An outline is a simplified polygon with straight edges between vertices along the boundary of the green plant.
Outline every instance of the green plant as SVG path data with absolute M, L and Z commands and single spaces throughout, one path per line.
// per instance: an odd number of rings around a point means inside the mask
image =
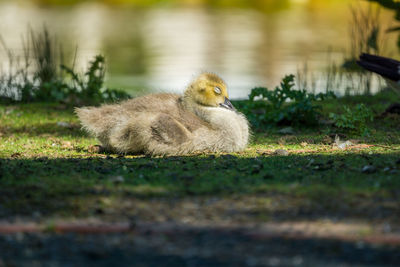
M 94 104 L 99 103 L 105 101 L 112 102 L 117 100 L 129 98 L 129 94 L 121 90 L 111 89 L 107 88 L 103 88 L 104 81 L 105 75 L 105 58 L 101 55 L 97 55 L 94 60 L 89 63 L 89 67 L 87 71 L 82 75 L 76 73 L 73 69 L 63 65 L 61 67 L 69 76 L 72 80 L 72 84 L 67 85 L 68 90 L 71 95 L 77 98 L 84 103 L 90 103 Z
M 89 68 L 84 74 L 80 74 L 75 71 L 73 67 L 68 67 L 63 64 L 64 53 L 54 37 L 49 34 L 48 30 L 44 27 L 42 32 L 36 33 L 30 28 L 27 35 L 26 41 L 23 40 L 23 56 L 18 56 L 10 49 L 6 45 L 4 41 L 0 38 L 3 47 L 7 54 L 9 71 L 0 73 L 0 100 L 8 102 L 31 102 L 35 101 L 48 102 L 63 102 L 75 105 L 86 104 L 97 104 L 103 102 L 109 102 L 127 98 L 130 96 L 126 92 L 119 90 L 104 88 L 105 68 L 105 60 L 103 56 L 97 55 L 94 60 L 89 63 Z
M 315 103 L 328 97 L 334 97 L 333 93 L 329 92 L 325 94 L 323 93 L 316 94 L 309 93 L 305 90 L 298 90 L 294 89 L 294 75 L 289 75 L 284 77 L 280 85 L 271 91 L 263 87 L 253 88 L 249 96 L 249 100 L 243 105 L 241 105 L 241 109 L 255 128 L 264 128 L 270 125 L 284 124 L 288 124 L 300 126 L 304 125 L 308 126 L 318 124 L 318 119 L 320 115 L 320 106 Z
M 335 126 L 337 127 L 355 134 L 368 135 L 369 131 L 367 124 L 368 122 L 372 122 L 374 118 L 373 113 L 370 109 L 363 104 L 358 104 L 352 109 L 344 105 L 344 113 L 340 114 L 330 113 L 329 117 L 333 120 Z
M 52 92 L 50 89 L 54 89 L 54 86 L 48 86 L 52 83 L 58 83 L 62 78 L 61 71 L 58 66 L 62 63 L 63 51 L 54 37 L 50 35 L 45 26 L 42 31 L 38 33 L 29 28 L 27 32 L 26 37 L 22 39 L 22 55 L 17 55 L 15 52 L 8 48 L 4 40 L 0 38 L 3 48 L 6 53 L 8 61 L 8 72 L 4 72 L 0 73 L 0 95 L 4 98 L 8 98 L 12 101 L 15 100 L 23 102 L 38 101 L 49 101 L 54 100 Z
M 33 66 L 35 71 L 34 74 L 35 78 L 42 84 L 46 83 L 51 82 L 60 78 L 60 71 L 58 67 L 62 62 L 64 52 L 54 36 L 50 35 L 46 27 L 45 26 L 41 32 L 37 33 L 32 29 L 30 27 L 28 36 L 29 40 L 27 45 L 24 46 L 25 53 L 29 53 L 32 49 Z

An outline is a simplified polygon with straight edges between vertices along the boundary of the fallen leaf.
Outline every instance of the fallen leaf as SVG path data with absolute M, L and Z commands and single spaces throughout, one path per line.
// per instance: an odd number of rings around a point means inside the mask
M 350 141 L 341 141 L 339 136 L 337 134 L 335 137 L 335 141 L 334 145 L 338 147 L 340 149 L 344 149 L 348 147 L 349 146 L 353 145 L 354 144 Z

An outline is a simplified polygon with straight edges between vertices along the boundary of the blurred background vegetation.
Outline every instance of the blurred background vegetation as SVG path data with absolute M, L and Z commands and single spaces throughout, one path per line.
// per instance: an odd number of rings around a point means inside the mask
M 160 6 L 191 6 L 189 7 L 198 6 L 221 7 L 250 8 L 255 8 L 268 11 L 271 11 L 290 5 L 291 0 L 252 0 L 248 1 L 244 0 L 82 0 L 34 0 L 35 3 L 42 5 L 70 5 L 82 3 L 84 1 L 91 2 L 95 1 L 109 5 L 119 5 L 141 7 L 153 7 L 157 5 Z
M 247 99 L 253 87 L 273 89 L 285 75 L 296 74 L 294 88 L 313 94 L 333 92 L 337 95 L 370 94 L 378 93 L 386 84 L 378 77 L 359 69 L 355 62 L 361 51 L 398 58 L 398 47 L 400 43 L 397 39 L 399 12 L 399 2 L 392 0 L 325 0 L 254 0 L 250 1 L 238 0 L 89 0 L 85 1 L 71 0 L 0 0 L 0 28 L 1 36 L 0 61 L 1 65 L 0 94 L 5 98 L 25 101 L 64 101 L 72 104 L 99 103 L 134 96 L 155 92 L 181 92 L 193 75 L 205 70 L 215 72 L 224 77 L 230 88 L 230 97 L 234 99 Z

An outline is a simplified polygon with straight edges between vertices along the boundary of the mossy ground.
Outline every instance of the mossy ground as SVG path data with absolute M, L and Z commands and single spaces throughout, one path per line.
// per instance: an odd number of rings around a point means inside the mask
M 343 139 L 352 139 L 355 144 L 343 150 L 332 145 L 334 133 L 344 134 L 330 125 L 311 129 L 295 129 L 295 135 L 282 135 L 277 133 L 280 128 L 273 128 L 263 132 L 254 131 L 251 144 L 244 152 L 229 154 L 205 154 L 177 157 L 153 157 L 126 155 L 119 155 L 91 152 L 97 141 L 87 135 L 81 130 L 72 108 L 56 104 L 0 105 L 0 218 L 4 220 L 21 216 L 36 219 L 60 217 L 69 218 L 96 216 L 106 220 L 117 220 L 135 217 L 143 220 L 160 221 L 166 220 L 222 222 L 261 222 L 293 220 L 315 220 L 329 218 L 370 222 L 390 221 L 397 224 L 400 212 L 400 117 L 395 115 L 378 118 L 370 125 L 371 135 L 366 137 L 347 135 Z M 347 97 L 323 102 L 323 112 L 340 111 L 343 104 L 350 105 L 363 102 L 379 114 L 396 99 L 391 94 L 383 93 L 376 96 Z M 290 154 L 286 156 L 274 154 L 275 149 L 286 149 Z M 371 170 L 363 171 L 364 166 L 373 166 Z

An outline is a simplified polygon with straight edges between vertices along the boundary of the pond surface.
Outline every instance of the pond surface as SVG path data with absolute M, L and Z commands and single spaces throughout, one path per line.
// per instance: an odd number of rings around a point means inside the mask
M 150 92 L 181 92 L 194 76 L 202 71 L 208 71 L 220 74 L 226 81 L 230 89 L 231 98 L 245 98 L 253 87 L 260 86 L 275 87 L 284 75 L 296 72 L 307 64 L 307 69 L 316 79 L 316 91 L 324 91 L 322 72 L 334 61 L 340 64 L 349 48 L 349 24 L 351 20 L 349 5 L 358 1 L 344 0 L 310 1 L 304 0 L 292 0 L 277 8 L 261 11 L 249 8 L 160 7 L 144 8 L 126 8 L 103 5 L 92 1 L 72 6 L 56 7 L 42 7 L 26 2 L 4 1 L 0 3 L 0 32 L 8 47 L 21 51 L 21 38 L 27 31 L 27 25 L 39 30 L 45 23 L 51 32 L 55 33 L 65 48 L 78 46 L 77 69 L 83 69 L 94 55 L 100 53 L 106 56 L 108 69 L 107 84 L 111 87 L 124 89 L 136 96 Z M 381 16 L 387 21 L 394 15 L 382 9 Z M 2 50 L 0 60 L 4 63 L 5 56 Z M 358 4 L 365 7 L 365 3 Z

